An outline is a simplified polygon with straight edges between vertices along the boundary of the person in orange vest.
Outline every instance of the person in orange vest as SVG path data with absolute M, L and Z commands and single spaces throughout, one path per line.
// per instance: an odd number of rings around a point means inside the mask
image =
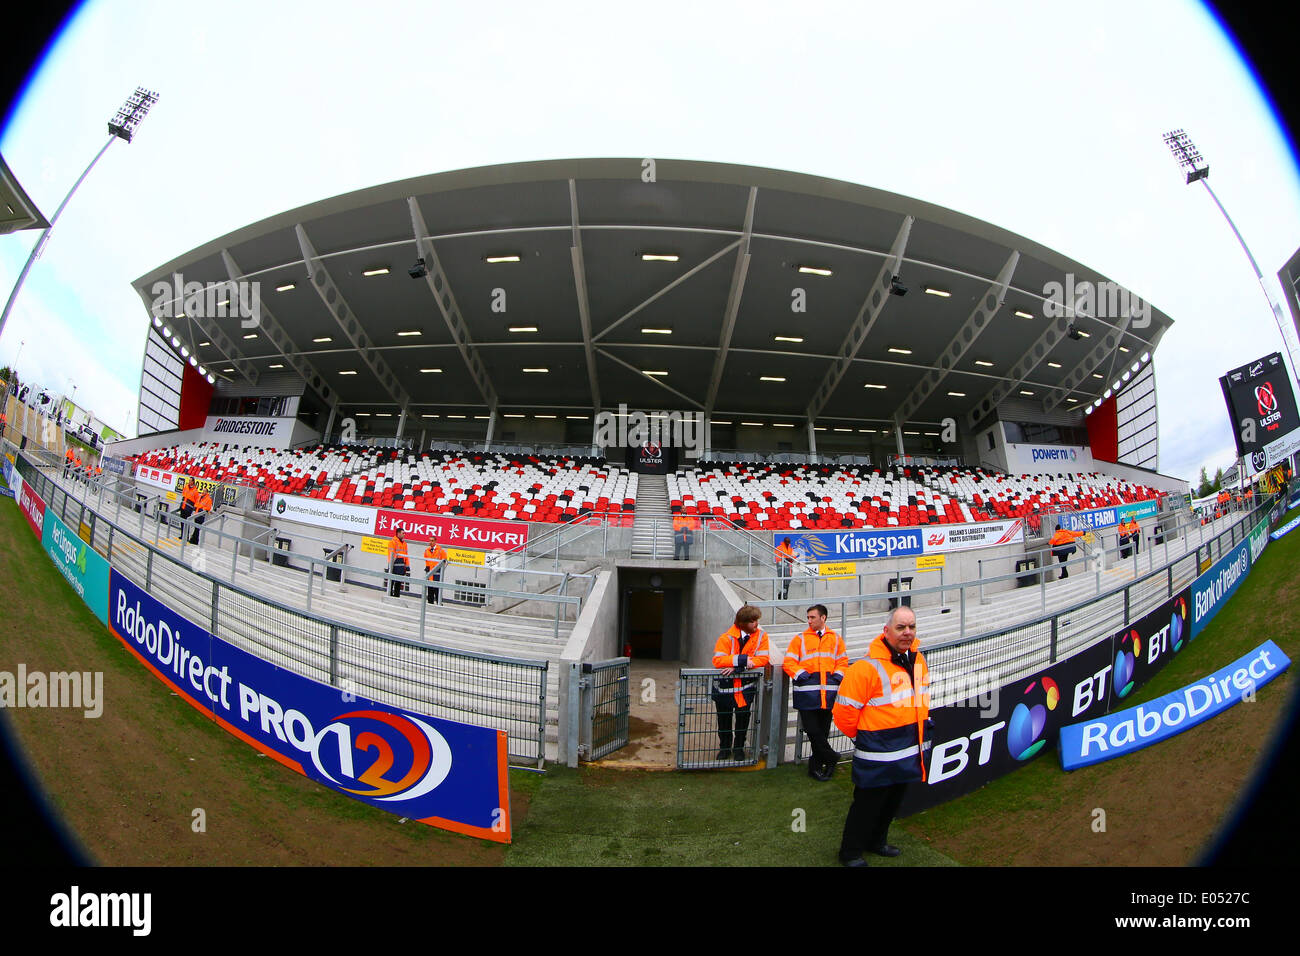
M 194 546 L 199 543 L 200 528 L 213 508 L 213 499 L 207 491 L 200 491 L 196 490 L 196 495 L 194 501 L 194 527 L 189 543 Z
M 183 522 L 193 514 L 198 501 L 199 493 L 195 480 L 191 477 L 182 492 L 181 506 L 178 513 L 179 517 Z M 185 527 L 182 522 L 178 538 L 183 539 L 185 535 Z
M 428 588 L 426 594 L 428 603 L 442 605 L 442 599 L 440 583 L 448 555 L 437 541 L 430 539 L 426 546 L 424 557 L 426 578 L 437 586 Z
M 65 451 L 65 467 L 63 475 L 65 479 L 69 477 L 73 465 L 74 455 L 73 449 L 69 446 Z
M 681 559 L 690 560 L 690 546 L 694 538 L 694 532 L 698 524 L 694 517 L 683 513 L 679 513 L 674 516 L 672 524 L 674 541 L 674 560 Z
M 1060 579 L 1068 578 L 1068 570 L 1064 566 L 1070 555 L 1077 551 L 1077 546 L 1073 544 L 1074 540 L 1084 536 L 1084 531 L 1071 531 L 1058 524 L 1057 529 L 1049 541 L 1053 556 L 1057 557 L 1062 565 Z
M 787 600 L 790 583 L 793 572 L 796 555 L 792 547 L 789 536 L 785 536 L 775 550 L 777 575 L 780 580 L 781 588 L 780 600 Z
M 402 528 L 400 526 L 395 529 L 394 537 L 388 544 L 389 574 L 403 576 L 409 575 L 409 566 L 407 545 Z M 390 596 L 395 597 L 399 596 L 403 587 L 403 582 L 395 577 L 390 583 Z
M 927 665 L 917 646 L 915 615 L 908 605 L 893 609 L 881 634 L 871 643 L 866 657 L 853 663 L 839 687 L 833 711 L 835 725 L 855 746 L 852 768 L 854 795 L 845 823 L 838 856 L 844 866 L 859 867 L 867 865 L 862 856 L 866 850 L 885 857 L 897 857 L 901 851 L 887 842 L 889 825 L 902 801 L 908 783 L 927 780 L 925 753 L 930 749 L 929 678 Z
M 761 610 L 748 604 L 738 609 L 732 626 L 718 638 L 712 660 L 713 666 L 721 670 L 720 676 L 714 680 L 711 695 L 717 712 L 720 749 L 714 759 L 740 761 L 745 759 L 745 742 L 751 715 L 750 708 L 757 694 L 759 675 L 756 671 L 766 667 L 770 660 L 768 635 L 760 628 Z
M 783 661 L 783 669 L 792 681 L 794 706 L 799 711 L 799 722 L 809 740 L 812 749 L 808 769 L 809 776 L 823 782 L 831 780 L 839 755 L 829 744 L 828 739 L 838 685 L 842 682 L 849 664 L 845 642 L 841 636 L 827 626 L 828 611 L 825 605 L 817 604 L 807 609 L 808 628 L 792 640 Z
M 1126 559 L 1132 555 L 1139 529 L 1136 522 L 1130 517 L 1119 523 L 1118 532 L 1121 559 Z

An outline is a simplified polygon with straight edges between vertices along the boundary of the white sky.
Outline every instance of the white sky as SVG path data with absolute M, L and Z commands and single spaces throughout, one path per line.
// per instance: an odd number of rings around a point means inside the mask
M 865 184 L 946 206 L 1024 235 L 1119 281 L 1175 319 L 1156 355 L 1162 471 L 1193 480 L 1201 466 L 1227 466 L 1235 454 L 1217 376 L 1284 346 L 1247 259 L 1202 187 L 1186 187 L 1160 136 L 1168 128 L 1185 127 L 1211 164 L 1211 183 L 1251 246 L 1274 296 L 1281 295 L 1275 272 L 1300 245 L 1300 180 L 1286 138 L 1234 49 L 1200 5 L 1169 0 L 1140 2 L 936 4 L 714 2 L 469 4 L 266 0 L 207 3 L 91 0 L 33 80 L 0 145 L 12 170 L 47 217 L 106 139 L 106 122 L 137 84 L 162 94 L 132 145 L 116 142 L 69 206 L 21 294 L 0 342 L 0 365 L 19 357 L 19 373 L 68 392 L 114 427 L 133 433 L 147 314 L 128 282 L 196 246 L 266 216 L 358 188 L 439 171 L 517 161 L 584 156 L 680 158 L 773 167 Z M 7 295 L 37 235 L 26 232 L 0 238 L 0 294 Z

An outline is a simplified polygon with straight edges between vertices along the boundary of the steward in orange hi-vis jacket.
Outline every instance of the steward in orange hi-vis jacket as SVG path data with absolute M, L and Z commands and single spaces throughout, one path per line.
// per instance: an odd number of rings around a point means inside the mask
M 745 760 L 745 741 L 750 720 L 750 706 L 756 697 L 760 673 L 752 672 L 741 677 L 738 672 L 764 668 L 770 663 L 769 636 L 758 626 L 762 611 L 747 604 L 738 610 L 733 625 L 718 638 L 712 660 L 713 666 L 722 670 L 722 675 L 713 681 L 711 696 L 717 709 L 720 749 L 715 760 Z M 734 738 L 732 732 L 733 716 L 735 727 Z
M 862 853 L 868 849 L 882 856 L 897 856 L 900 851 L 886 842 L 889 824 L 901 803 L 907 783 L 926 780 L 925 758 L 931 744 L 926 735 L 930 728 L 928 668 L 923 656 L 916 650 L 916 618 L 910 607 L 904 606 L 893 610 L 883 631 L 870 646 L 866 657 L 852 664 L 840 686 L 833 712 L 834 724 L 855 743 L 853 765 L 854 799 L 846 821 L 839 854 L 842 864 L 863 866 Z
M 808 768 L 809 775 L 822 782 L 830 780 L 838 760 L 838 753 L 829 745 L 828 738 L 836 692 L 849 666 L 845 643 L 841 636 L 827 627 L 827 607 L 818 603 L 807 609 L 808 628 L 792 640 L 784 660 L 783 669 L 792 681 L 794 706 L 799 712 L 800 724 L 809 740 L 812 750 Z

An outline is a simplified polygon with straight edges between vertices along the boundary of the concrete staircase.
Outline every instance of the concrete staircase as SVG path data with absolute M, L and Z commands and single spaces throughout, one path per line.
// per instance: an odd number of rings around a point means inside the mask
M 631 553 L 631 557 L 647 559 L 655 557 L 671 559 L 673 552 L 671 520 L 668 504 L 666 476 L 658 475 L 639 475 Z

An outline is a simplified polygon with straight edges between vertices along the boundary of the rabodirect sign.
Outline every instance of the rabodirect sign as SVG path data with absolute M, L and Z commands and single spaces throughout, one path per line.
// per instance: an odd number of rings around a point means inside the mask
M 102 622 L 107 624 L 109 563 L 67 527 L 50 509 L 45 511 L 42 541 L 44 547 L 56 566 L 79 596 Z
M 297 675 L 234 647 L 165 607 L 114 569 L 109 582 L 109 627 L 112 633 L 164 683 L 231 733 L 294 770 L 330 788 L 381 809 L 431 825 L 498 842 L 510 842 L 510 815 L 506 774 L 507 742 L 506 733 L 404 711 Z
M 1246 578 L 1268 541 L 1267 519 L 1263 519 L 1244 540 L 1221 558 L 1195 580 L 1192 586 L 1193 615 L 1191 632 L 1193 637 L 1199 635 Z
M 1060 733 L 1060 753 L 1063 769 L 1073 770 L 1130 753 L 1173 736 L 1223 712 L 1277 676 L 1289 666 L 1290 661 L 1271 639 L 1239 659 L 1201 680 L 1141 705 L 1102 717 L 1063 727 Z
M 1155 516 L 1158 512 L 1158 503 L 1153 501 L 1146 501 L 1081 512 L 1061 514 L 1058 519 L 1062 526 L 1071 531 L 1086 531 L 1102 529 L 1116 525 L 1122 520 L 1134 519 L 1141 520 Z

